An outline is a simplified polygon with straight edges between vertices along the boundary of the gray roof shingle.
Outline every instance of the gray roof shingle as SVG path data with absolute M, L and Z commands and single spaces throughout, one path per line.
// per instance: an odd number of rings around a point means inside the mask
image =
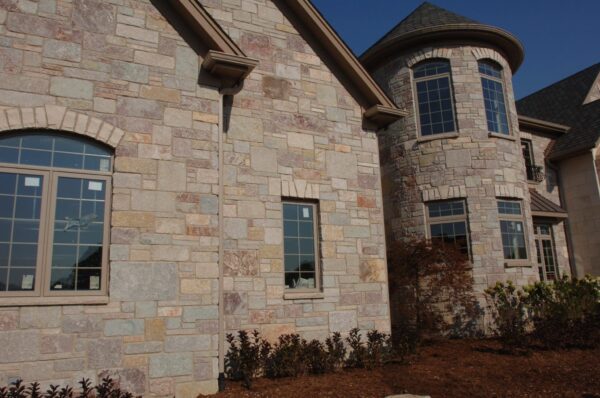
M 600 99 L 583 105 L 584 101 L 593 84 L 600 73 L 600 62 L 577 73 L 532 94 L 516 102 L 518 114 L 570 126 L 570 130 L 556 141 L 548 155 L 552 159 L 562 158 L 594 147 L 600 138 Z
M 531 211 L 535 213 L 544 213 L 548 214 L 552 213 L 561 218 L 566 216 L 567 212 L 561 207 L 543 196 L 538 192 L 534 189 L 531 188 L 529 189 L 531 201 Z

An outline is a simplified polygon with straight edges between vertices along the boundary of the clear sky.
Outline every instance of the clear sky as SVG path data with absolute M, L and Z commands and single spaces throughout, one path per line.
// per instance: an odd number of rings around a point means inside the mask
M 525 46 L 525 58 L 524 62 L 514 77 L 514 86 L 516 98 L 521 98 L 559 80 L 600 61 L 600 0 L 429 0 L 434 4 L 483 23 L 503 28 L 517 37 Z M 422 3 L 422 0 L 312 0 L 313 4 L 317 7 L 355 53 L 359 55 Z

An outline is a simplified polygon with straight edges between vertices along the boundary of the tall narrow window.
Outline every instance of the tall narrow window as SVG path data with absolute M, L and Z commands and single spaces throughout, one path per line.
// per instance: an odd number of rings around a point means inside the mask
M 536 248 L 537 260 L 540 280 L 556 280 L 558 277 L 558 265 L 556 261 L 556 254 L 553 235 L 552 232 L 552 225 L 544 223 L 534 223 L 534 233 Z
M 17 134 L 0 137 L 0 296 L 38 296 L 93 295 L 105 294 L 107 280 L 109 212 L 106 208 L 110 193 L 110 176 L 112 168 L 112 154 L 108 149 L 87 139 L 52 133 L 25 132 Z
M 421 136 L 427 136 L 457 131 L 456 128 L 451 82 L 450 63 L 446 60 L 432 60 L 423 62 L 413 68 L 413 75 L 415 82 L 417 102 L 417 110 Z
M 525 163 L 527 179 L 530 180 L 534 180 L 535 174 L 535 167 L 533 154 L 532 143 L 530 140 L 526 140 L 522 139 L 521 143 L 523 158 Z
M 429 230 L 432 241 L 455 247 L 466 256 L 469 256 L 469 238 L 467 222 L 467 218 L 464 200 L 453 200 L 449 201 L 432 202 L 427 204 Z
M 283 205 L 284 258 L 285 272 L 285 289 L 294 289 L 315 290 L 320 287 L 319 276 L 318 236 L 317 215 L 318 209 L 316 204 L 307 202 L 285 201 Z
M 527 260 L 527 251 L 525 237 L 523 217 L 521 201 L 509 200 L 498 200 L 498 209 L 504 256 L 505 260 Z
M 508 119 L 507 115 L 502 76 L 502 68 L 494 62 L 486 60 L 477 62 L 481 78 L 488 130 L 491 132 L 508 135 L 509 133 Z

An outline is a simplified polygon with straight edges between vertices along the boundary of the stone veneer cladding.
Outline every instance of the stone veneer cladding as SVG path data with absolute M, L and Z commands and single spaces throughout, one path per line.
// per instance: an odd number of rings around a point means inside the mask
M 511 78 L 511 70 L 504 58 L 493 49 L 466 45 L 449 45 L 441 47 L 428 47 L 400 54 L 382 64 L 372 71 L 375 78 L 401 108 L 408 110 L 410 114 L 402 121 L 393 125 L 381 136 L 380 149 L 382 160 L 382 175 L 388 244 L 407 236 L 428 234 L 425 222 L 425 202 L 453 198 L 465 198 L 467 206 L 475 292 L 480 292 L 497 281 L 512 280 L 520 285 L 537 280 L 537 267 L 532 266 L 533 235 L 528 187 L 519 140 L 519 132 Z M 431 58 L 444 58 L 450 61 L 458 134 L 448 134 L 444 137 L 418 138 L 410 67 L 423 60 Z M 489 135 L 487 125 L 480 77 L 477 60 L 486 58 L 494 60 L 504 68 L 504 86 L 511 136 L 504 138 Z M 497 210 L 497 197 L 522 199 L 524 214 L 529 261 L 521 266 L 505 266 Z
M 156 10 L 159 3 L 145 0 L 61 0 L 17 1 L 3 1 L 0 13 L 0 125 L 3 132 L 29 126 L 57 128 L 102 139 L 115 146 L 110 247 L 110 283 L 108 304 L 0 308 L 0 385 L 12 377 L 73 385 L 79 378 L 111 374 L 135 395 L 192 397 L 203 391 L 215 391 L 218 368 L 218 169 L 219 95 L 214 80 L 199 71 L 204 45 L 188 39 L 195 37 L 173 13 Z M 362 109 L 290 23 L 270 1 L 236 2 L 201 1 L 242 49 L 260 62 L 228 109 L 224 162 L 224 290 L 227 331 L 258 327 L 269 339 L 294 330 L 307 338 L 324 338 L 332 331 L 346 332 L 353 327 L 390 331 L 378 149 L 376 133 L 362 129 Z M 319 199 L 323 298 L 284 300 L 281 197 Z

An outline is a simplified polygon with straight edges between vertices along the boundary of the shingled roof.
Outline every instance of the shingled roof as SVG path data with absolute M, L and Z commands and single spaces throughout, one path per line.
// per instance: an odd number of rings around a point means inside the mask
M 561 207 L 543 196 L 538 192 L 534 189 L 530 189 L 531 207 L 532 215 L 535 216 L 549 217 L 560 218 L 567 218 L 567 212 Z
M 518 114 L 569 126 L 571 130 L 558 139 L 549 154 L 550 159 L 558 159 L 577 154 L 595 147 L 600 139 L 600 100 L 584 103 L 588 94 L 599 77 L 600 71 L 600 62 L 594 65 L 532 94 L 516 102 Z
M 371 67 L 386 55 L 404 48 L 428 42 L 454 39 L 463 40 L 474 39 L 492 44 L 504 52 L 514 73 L 523 60 L 523 48 L 519 41 L 508 32 L 502 29 L 481 23 L 439 7 L 428 2 L 424 2 L 416 9 L 361 55 L 360 59 L 367 67 Z

